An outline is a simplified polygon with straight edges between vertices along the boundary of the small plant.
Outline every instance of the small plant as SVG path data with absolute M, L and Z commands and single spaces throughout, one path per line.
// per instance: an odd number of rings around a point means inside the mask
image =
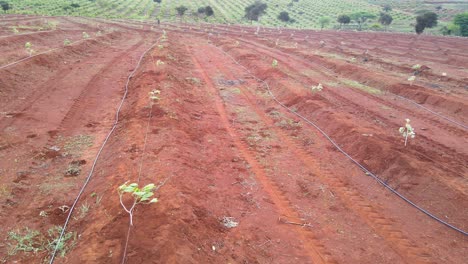
M 89 34 L 85 32 L 83 32 L 82 35 L 83 39 L 86 39 L 90 38 Z
M 46 249 L 50 252 L 54 252 L 55 248 L 57 248 L 57 252 L 60 257 L 64 257 L 66 254 L 68 252 L 75 246 L 76 242 L 77 236 L 76 232 L 65 232 L 59 242 L 60 235 L 62 231 L 63 228 L 60 226 L 54 226 L 48 229 L 48 236 Z M 73 239 L 72 243 L 70 243 L 71 238 L 72 239 Z
M 278 61 L 275 59 L 273 59 L 272 63 L 272 67 L 274 67 L 274 68 L 278 66 Z
M 8 239 L 14 243 L 8 243 L 9 247 L 8 251 L 8 255 L 16 255 L 19 251 L 28 252 L 32 252 L 36 253 L 44 249 L 44 244 L 41 238 L 41 235 L 39 231 L 30 229 L 26 226 L 23 230 L 11 231 L 8 232 Z
M 160 91 L 155 89 L 156 90 L 154 90 L 149 93 L 150 97 L 149 97 L 151 101 L 155 101 L 160 100 L 159 94 L 160 96 Z
M 416 78 L 416 76 L 412 75 L 414 76 L 410 76 L 408 79 L 409 83 L 410 81 L 410 85 L 411 87 Z
M 72 43 L 71 42 L 69 39 L 65 39 L 63 43 L 65 47 L 66 46 L 68 46 Z
M 323 86 L 320 82 L 318 85 L 310 87 L 312 88 L 310 89 L 314 92 L 319 92 L 323 90 Z
M 158 49 L 162 50 L 164 47 L 163 45 L 158 45 Z
M 90 206 L 86 201 L 84 204 L 83 203 L 79 209 L 80 213 L 79 218 L 81 219 L 85 217 L 89 211 L 90 207 Z
M 14 34 L 18 34 L 19 32 L 17 28 L 15 26 L 14 28 L 13 26 L 12 31 Z
M 25 48 L 29 55 L 29 56 L 33 56 L 31 55 L 35 52 L 32 48 L 32 46 L 33 46 L 31 42 L 26 42 L 25 44 Z
M 405 119 L 406 121 L 406 123 L 404 127 L 400 127 L 399 129 L 399 133 L 405 138 L 405 146 L 407 145 L 407 141 L 408 137 L 413 138 L 415 138 L 416 133 L 415 135 L 414 129 L 410 124 L 410 119 Z
M 159 66 L 166 64 L 162 61 L 158 59 L 156 62 L 156 65 Z
M 414 70 L 418 70 L 422 67 L 421 66 L 420 64 L 416 64 L 412 66 L 412 69 Z
M 118 187 L 118 192 L 121 204 L 125 211 L 129 214 L 130 218 L 130 225 L 133 225 L 133 213 L 134 209 L 137 204 L 150 204 L 155 203 L 159 200 L 156 198 L 150 198 L 154 195 L 153 190 L 156 188 L 154 183 L 149 184 L 140 189 L 137 183 L 126 184 L 129 182 L 127 182 L 122 185 Z M 133 198 L 133 202 L 129 209 L 126 207 L 123 201 L 123 197 L 125 193 L 130 193 Z

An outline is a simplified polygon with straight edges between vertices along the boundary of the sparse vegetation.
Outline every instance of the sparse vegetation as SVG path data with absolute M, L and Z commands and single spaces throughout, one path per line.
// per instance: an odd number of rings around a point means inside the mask
M 8 234 L 8 247 L 9 245 L 8 254 L 11 256 L 15 255 L 21 252 L 26 253 L 53 252 L 57 244 L 59 236 L 63 228 L 59 226 L 53 226 L 47 230 L 47 234 L 43 234 L 40 232 L 26 227 L 22 229 L 9 231 Z M 58 256 L 64 257 L 74 246 L 76 242 L 76 232 L 66 232 L 63 237 L 57 248 Z

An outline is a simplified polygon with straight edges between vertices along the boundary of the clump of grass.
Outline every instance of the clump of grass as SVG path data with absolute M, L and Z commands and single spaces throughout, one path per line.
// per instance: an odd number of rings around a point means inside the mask
M 80 156 L 84 150 L 92 146 L 94 141 L 94 137 L 89 135 L 78 135 L 68 138 L 59 138 L 60 141 L 64 142 L 64 146 L 63 148 L 65 152 L 65 155 Z
M 8 234 L 8 247 L 9 245 L 8 254 L 9 256 L 15 255 L 19 252 L 23 252 L 26 253 L 31 252 L 36 253 L 44 250 L 45 248 L 44 242 L 39 231 L 30 229 L 26 226 L 23 230 L 9 231 Z
M 77 164 L 70 164 L 65 172 L 65 176 L 78 176 L 81 172 L 81 167 Z
M 199 78 L 193 77 L 188 77 L 184 79 L 193 85 L 199 85 L 201 84 L 201 80 Z
M 356 81 L 352 80 L 345 79 L 345 80 L 340 81 L 344 84 L 361 90 L 371 94 L 377 94 L 375 95 L 382 94 L 382 91 L 378 89 L 362 84 Z

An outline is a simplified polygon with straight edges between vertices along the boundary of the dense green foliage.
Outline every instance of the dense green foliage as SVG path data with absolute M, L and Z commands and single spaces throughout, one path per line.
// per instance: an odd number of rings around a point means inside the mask
M 351 19 L 352 20 L 358 24 L 358 30 L 362 30 L 362 25 L 369 19 L 371 19 L 377 17 L 373 14 L 366 12 L 357 12 L 349 15 L 349 16 Z
M 256 2 L 250 5 L 245 8 L 245 18 L 252 21 L 258 21 L 260 17 L 264 14 L 268 6 L 264 3 L 260 1 L 256 1 Z
M 379 23 L 380 23 L 386 27 L 387 27 L 391 24 L 393 20 L 392 16 L 387 13 L 381 13 L 379 19 Z
M 6 11 L 10 9 L 11 8 L 9 3 L 5 1 L 0 1 L 0 5 L 3 11 Z
M 288 12 L 284 11 L 280 12 L 280 13 L 278 17 L 278 19 L 284 22 L 286 22 L 290 21 L 290 17 Z
M 456 15 L 453 21 L 453 24 L 459 27 L 460 35 L 463 36 L 468 36 L 468 12 L 467 12 L 460 14 Z
M 426 28 L 431 28 L 436 26 L 438 22 L 438 17 L 436 13 L 432 12 L 427 12 L 416 17 L 416 21 L 415 30 L 417 34 L 421 34 L 424 30 Z
M 340 23 L 340 27 L 342 27 L 343 24 L 349 24 L 351 22 L 351 18 L 347 15 L 339 15 L 337 19 L 337 22 Z

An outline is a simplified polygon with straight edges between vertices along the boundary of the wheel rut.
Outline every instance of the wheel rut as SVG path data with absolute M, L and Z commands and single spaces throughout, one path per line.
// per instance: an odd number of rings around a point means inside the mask
M 254 153 L 250 150 L 248 148 L 231 125 L 221 98 L 219 96 L 215 85 L 207 73 L 206 69 L 200 64 L 198 56 L 201 55 L 193 55 L 192 59 L 208 89 L 213 96 L 214 101 L 222 122 L 225 128 L 231 137 L 236 147 L 251 167 L 251 169 L 261 183 L 265 190 L 269 195 L 272 201 L 276 206 L 278 210 L 278 217 L 282 216 L 291 219 L 300 219 L 299 214 L 292 208 L 291 203 L 281 190 L 276 183 L 269 178 L 256 158 Z M 291 226 L 290 228 L 296 232 L 304 243 L 304 249 L 314 263 L 337 263 L 333 259 L 331 255 L 313 234 L 313 232 L 298 226 Z M 191 52 L 187 47 L 187 51 L 190 55 Z
M 287 150 L 293 153 L 303 164 L 306 167 L 324 183 L 327 184 L 338 197 L 343 204 L 357 214 L 363 221 L 386 241 L 388 246 L 409 263 L 432 263 L 431 256 L 426 250 L 419 246 L 402 232 L 398 222 L 394 219 L 390 217 L 386 217 L 383 211 L 370 203 L 354 188 L 340 179 L 341 177 L 328 168 L 320 166 L 318 161 L 312 157 L 308 150 L 300 143 L 294 140 L 281 129 L 276 126 L 271 118 L 265 114 L 265 109 L 261 109 L 255 102 L 259 99 L 247 88 L 241 90 L 241 94 L 248 103 L 248 107 L 254 111 L 264 124 L 278 136 L 280 141 L 285 145 Z M 215 65 L 217 69 L 222 69 L 223 65 Z M 271 180 L 276 187 L 280 185 L 272 180 Z M 287 116 L 291 114 L 283 110 Z M 227 62 L 231 58 L 226 58 Z

